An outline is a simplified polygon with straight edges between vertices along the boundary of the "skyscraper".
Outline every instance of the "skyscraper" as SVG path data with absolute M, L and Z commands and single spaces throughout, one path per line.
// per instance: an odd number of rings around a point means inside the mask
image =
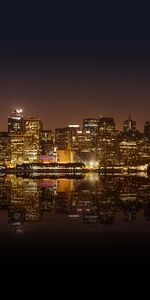
M 145 137 L 150 138 L 150 121 L 146 121 L 145 124 L 144 129 L 144 133 Z
M 115 131 L 115 123 L 113 118 L 109 117 L 101 117 L 99 120 L 99 133 L 103 134 L 103 133 L 107 134 L 105 133 L 110 133 Z
M 131 119 L 131 115 L 129 113 L 129 118 L 128 119 L 124 121 L 124 124 L 123 129 L 125 133 L 135 133 L 136 131 L 136 121 L 135 121 Z
M 97 138 L 96 151 L 97 160 L 103 165 L 112 165 L 114 162 L 115 164 L 116 156 L 116 137 L 115 122 L 113 118 L 109 117 L 101 117 L 99 120 L 99 125 Z
M 83 132 L 90 132 L 91 137 L 89 138 L 91 138 L 91 142 L 92 148 L 93 150 L 96 146 L 97 135 L 98 133 L 99 123 L 98 119 L 94 118 L 86 118 L 88 119 L 84 119 L 83 122 Z
M 24 126 L 23 114 L 23 110 L 21 109 L 16 109 L 12 111 L 11 116 L 8 117 L 8 133 L 10 134 L 19 133 L 23 132 Z
M 68 127 L 63 127 L 65 128 L 56 128 L 55 131 L 55 145 L 58 149 L 59 150 L 64 150 L 69 148 L 71 144 L 70 136 L 70 132 Z
M 14 166 L 17 164 L 23 163 L 24 159 L 24 151 L 25 141 L 25 137 L 24 133 L 20 134 L 19 133 L 15 133 L 10 135 L 10 151 L 11 165 Z
M 80 129 L 80 126 L 78 125 L 69 125 L 68 127 L 60 128 L 56 128 L 55 131 L 55 146 L 60 150 L 70 149 L 74 149 L 77 148 L 77 133 Z
M 53 134 L 51 130 L 42 130 L 40 136 L 40 151 L 42 155 L 49 155 L 51 151 L 55 150 L 54 149 L 54 145 Z
M 87 118 L 83 120 L 83 130 L 88 131 L 90 131 L 92 133 L 96 133 L 98 128 L 98 119 L 94 118 Z
M 8 132 L 0 132 L 0 163 L 8 163 L 10 160 L 10 138 Z
M 24 161 L 31 162 L 36 162 L 38 159 L 40 152 L 40 135 L 42 128 L 42 123 L 40 119 L 36 117 L 28 117 L 30 118 L 26 118 L 24 122 L 25 139 L 24 152 Z

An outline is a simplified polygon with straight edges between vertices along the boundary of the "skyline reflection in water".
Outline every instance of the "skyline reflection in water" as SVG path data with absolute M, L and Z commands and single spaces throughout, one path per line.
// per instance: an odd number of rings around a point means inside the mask
M 135 175 L 129 176 L 121 176 L 109 175 L 107 176 L 95 174 L 87 174 L 84 176 L 76 176 L 76 178 L 24 178 L 13 175 L 1 176 L 0 179 L 0 232 L 9 232 L 21 234 L 25 232 L 72 232 L 104 232 L 137 231 L 150 232 L 150 179 L 146 176 L 139 176 Z

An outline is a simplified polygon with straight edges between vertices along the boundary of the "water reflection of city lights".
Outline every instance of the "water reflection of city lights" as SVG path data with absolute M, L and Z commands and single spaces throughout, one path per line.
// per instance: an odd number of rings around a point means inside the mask
M 141 177 L 136 174 L 115 176 L 109 175 L 102 176 L 96 173 L 88 173 L 82 178 L 42 178 L 34 179 L 17 177 L 13 175 L 0 178 L 0 208 L 1 214 L 8 210 L 7 218 L 7 222 L 9 230 L 16 234 L 20 234 L 29 229 L 39 228 L 43 225 L 47 227 L 47 230 L 61 227 L 61 221 L 70 231 L 72 226 L 86 227 L 90 226 L 89 230 L 96 225 L 98 230 L 102 230 L 101 223 L 105 226 L 111 225 L 120 230 L 117 224 L 121 224 L 125 231 L 126 222 L 131 223 L 135 226 L 141 222 L 147 222 L 146 229 L 150 231 L 148 226 L 150 218 L 150 183 L 148 177 Z

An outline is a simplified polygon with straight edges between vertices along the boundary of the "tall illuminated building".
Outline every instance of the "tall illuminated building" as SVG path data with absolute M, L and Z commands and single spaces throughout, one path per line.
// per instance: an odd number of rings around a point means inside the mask
M 93 146 L 91 132 L 89 131 L 78 131 L 77 134 L 77 140 L 78 150 L 81 151 L 88 151 L 92 150 Z
M 10 138 L 8 132 L 0 132 L 0 163 L 2 163 L 7 164 L 10 160 Z
M 43 155 L 49 155 L 50 153 L 50 152 L 54 150 L 54 139 L 53 134 L 51 130 L 42 130 L 40 134 L 40 153 Z
M 111 133 L 115 131 L 115 123 L 113 118 L 109 117 L 101 117 L 99 120 L 99 132 L 102 134 Z
M 98 134 L 97 137 L 96 149 L 97 153 L 96 152 L 97 159 L 100 163 L 100 164 L 105 166 L 108 165 L 112 165 L 115 163 L 116 159 L 116 135 L 115 122 L 113 118 L 109 117 L 101 117 L 99 120 Z
M 144 134 L 146 138 L 150 139 L 150 121 L 146 121 L 144 127 Z
M 66 128 L 56 128 L 55 131 L 55 146 L 59 149 L 57 150 L 62 150 L 67 149 L 69 143 L 68 138 L 69 132 L 68 127 L 64 127 Z
M 42 123 L 40 118 L 34 117 L 29 117 L 25 119 L 24 122 L 24 127 L 25 133 L 31 135 L 31 134 L 34 135 L 39 135 L 42 129 Z
M 99 123 L 98 119 L 94 118 L 87 118 L 83 120 L 83 130 L 88 131 L 90 131 L 92 133 L 96 133 L 98 128 Z
M 80 125 L 69 125 L 69 127 L 68 125 L 69 129 L 70 145 L 70 149 L 73 150 L 77 150 L 78 148 L 78 131 L 80 131 Z
M 23 132 L 24 127 L 23 110 L 21 109 L 16 109 L 12 111 L 11 116 L 8 117 L 8 133 L 11 134 Z
M 96 146 L 96 140 L 98 132 L 99 123 L 98 119 L 94 118 L 86 118 L 88 119 L 84 119 L 83 122 L 83 132 L 87 132 L 90 133 L 91 137 L 92 146 L 93 150 Z
M 80 126 L 78 125 L 69 125 L 68 127 L 60 128 L 56 128 L 55 131 L 55 145 L 58 149 L 58 150 L 75 149 L 77 148 L 77 132 L 80 130 Z
M 125 165 L 131 165 L 132 163 L 136 163 L 136 165 L 139 159 L 138 156 L 138 150 L 137 141 L 131 140 L 125 140 L 125 139 L 119 142 L 119 157 L 120 163 L 124 164 Z
M 24 151 L 25 141 L 25 137 L 24 133 L 21 134 L 17 133 L 19 134 L 15 133 L 17 134 L 11 134 L 10 137 L 10 151 L 11 165 L 14 166 L 17 164 L 23 163 L 24 159 Z
M 36 117 L 29 117 L 24 120 L 24 130 L 25 134 L 24 153 L 24 161 L 27 162 L 37 162 L 40 154 L 40 135 L 42 128 L 42 123 L 40 119 Z
M 136 131 L 136 121 L 135 121 L 131 119 L 131 115 L 129 113 L 129 117 L 127 121 L 126 119 L 124 122 L 123 129 L 125 133 L 135 133 Z

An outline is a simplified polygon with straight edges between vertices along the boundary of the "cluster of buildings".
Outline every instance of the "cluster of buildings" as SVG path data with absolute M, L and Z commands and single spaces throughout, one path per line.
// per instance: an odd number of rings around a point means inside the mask
M 16 164 L 27 163 L 38 162 L 42 159 L 44 155 L 48 155 L 50 159 L 53 155 L 54 149 L 54 145 L 53 134 L 51 130 L 43 130 L 42 123 L 40 119 L 36 117 L 32 117 L 24 118 L 22 109 L 17 109 L 12 111 L 11 116 L 8 117 L 8 132 L 0 132 L 0 163 L 4 163 L 9 166 L 15 166 Z
M 123 124 L 123 131 L 116 130 L 116 127 L 114 119 L 109 117 L 91 118 L 84 119 L 82 127 L 76 124 L 61 128 L 55 128 L 55 134 L 50 130 L 44 130 L 40 119 L 36 117 L 32 117 L 24 118 L 22 109 L 17 109 L 12 111 L 11 115 L 8 118 L 8 132 L 0 132 L 0 164 L 5 164 L 10 167 L 16 166 L 16 164 L 29 163 L 75 163 L 82 162 L 92 168 L 96 168 L 100 166 L 110 167 L 115 166 L 124 166 L 141 165 L 149 163 L 150 159 L 150 121 L 146 121 L 144 128 L 144 132 L 139 132 L 136 127 L 136 123 L 130 116 Z

